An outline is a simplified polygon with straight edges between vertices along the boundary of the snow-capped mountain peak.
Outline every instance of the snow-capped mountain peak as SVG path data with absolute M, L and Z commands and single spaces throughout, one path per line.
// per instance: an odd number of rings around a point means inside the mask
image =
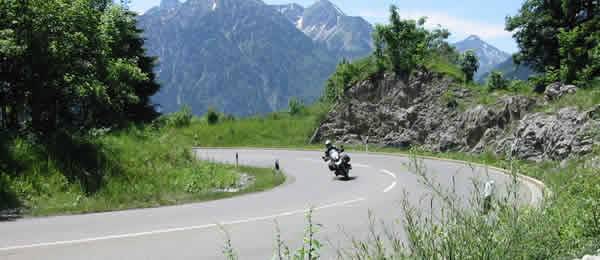
M 305 9 L 297 4 L 274 5 L 273 8 L 282 14 L 298 29 L 315 41 L 326 46 L 331 50 L 338 53 L 340 57 L 353 58 L 362 57 L 371 52 L 373 48 L 371 36 L 373 28 L 367 21 L 360 17 L 347 16 L 342 10 L 329 0 L 319 0 Z

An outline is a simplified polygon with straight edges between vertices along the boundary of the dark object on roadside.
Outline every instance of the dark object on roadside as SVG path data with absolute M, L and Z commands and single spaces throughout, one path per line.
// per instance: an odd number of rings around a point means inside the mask
M 275 162 L 275 169 L 276 171 L 280 171 L 279 159 L 278 161 L 278 158 Z

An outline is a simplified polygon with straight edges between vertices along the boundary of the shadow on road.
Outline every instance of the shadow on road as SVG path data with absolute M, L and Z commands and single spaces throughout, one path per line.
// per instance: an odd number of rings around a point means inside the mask
M 337 177 L 333 178 L 336 180 L 343 181 L 350 181 L 354 180 L 358 178 L 357 176 L 350 176 L 348 177 Z

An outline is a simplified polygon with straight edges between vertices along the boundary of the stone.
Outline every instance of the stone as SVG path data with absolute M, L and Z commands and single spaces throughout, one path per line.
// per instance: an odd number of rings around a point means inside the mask
M 563 96 L 567 94 L 575 93 L 577 91 L 577 87 L 573 85 L 565 85 L 559 82 L 555 82 L 547 86 L 544 92 L 544 96 L 547 101 L 557 100 L 558 99 Z

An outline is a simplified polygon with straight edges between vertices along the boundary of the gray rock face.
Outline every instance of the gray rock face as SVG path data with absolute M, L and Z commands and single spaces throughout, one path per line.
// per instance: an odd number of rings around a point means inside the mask
M 544 96 L 547 101 L 550 101 L 558 99 L 563 96 L 567 94 L 575 93 L 577 91 L 577 87 L 573 85 L 565 85 L 559 82 L 555 82 L 547 86 L 545 92 L 544 91 Z
M 361 143 L 368 137 L 369 143 L 385 146 L 404 148 L 417 145 L 435 151 L 452 151 L 475 152 L 489 151 L 508 156 L 536 161 L 545 159 L 562 160 L 576 154 L 584 154 L 591 151 L 593 145 L 600 142 L 594 139 L 596 129 L 600 129 L 600 106 L 588 111 L 580 112 L 573 108 L 565 108 L 554 114 L 532 113 L 537 101 L 529 97 L 519 96 L 504 96 L 491 106 L 475 105 L 463 110 L 455 106 L 449 106 L 447 96 L 468 98 L 471 94 L 467 89 L 451 87 L 452 80 L 432 73 L 422 72 L 413 77 L 406 83 L 396 79 L 390 74 L 377 79 L 360 82 L 344 93 L 346 100 L 335 107 L 317 130 L 314 141 L 330 139 L 345 143 Z
M 517 129 L 513 134 L 515 138 L 511 148 L 510 153 L 520 158 L 526 158 L 536 160 L 542 160 L 548 158 L 558 160 L 566 159 L 571 154 L 584 154 L 590 152 L 594 143 L 593 138 L 592 131 L 600 126 L 597 122 L 588 119 L 585 113 L 579 113 L 575 108 L 564 108 L 556 114 L 551 115 L 547 115 L 543 113 L 536 113 L 527 115 L 521 120 Z

